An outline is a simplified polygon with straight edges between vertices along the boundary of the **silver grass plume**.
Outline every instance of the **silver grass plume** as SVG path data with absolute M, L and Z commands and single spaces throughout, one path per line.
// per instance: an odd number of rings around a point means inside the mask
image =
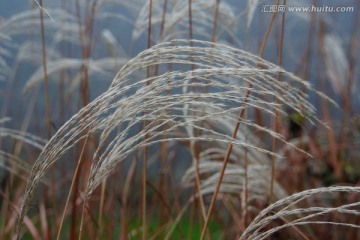
M 85 59 L 62 58 L 48 62 L 47 71 L 48 75 L 55 75 L 55 73 L 60 73 L 63 71 L 71 69 L 78 70 L 85 64 L 88 68 L 90 77 L 93 74 L 98 73 L 98 74 L 111 76 L 110 72 L 114 72 L 114 69 L 118 69 L 123 66 L 127 62 L 127 58 L 123 57 L 124 58 L 112 57 L 93 60 L 91 59 Z M 43 82 L 43 68 L 39 67 L 30 77 L 27 82 L 24 88 L 24 92 L 28 92 Z M 79 85 L 81 77 L 79 75 L 73 79 L 71 83 L 70 89 L 73 90 Z M 51 80 L 55 78 L 50 78 Z
M 29 173 L 29 169 L 31 169 L 31 165 L 26 162 L 27 159 L 22 159 L 15 155 L 7 152 L 1 149 L 0 150 L 0 167 L 15 174 L 20 177 L 25 179 L 29 176 L 23 174 L 25 173 Z M 34 135 L 25 132 L 12 129 L 4 127 L 0 127 L 0 139 L 9 138 L 17 140 L 27 144 L 41 151 L 45 145 L 47 141 L 44 139 Z M 0 118 L 0 125 L 10 120 L 6 118 Z M 7 162 L 11 164 L 16 166 L 15 168 L 8 165 Z M 47 183 L 45 180 L 42 182 Z
M 166 15 L 166 20 L 164 23 L 164 28 L 160 39 L 156 37 L 152 39 L 157 43 L 165 40 L 166 41 L 177 38 L 182 38 L 188 35 L 188 2 L 184 1 L 170 0 L 168 4 L 169 6 Z M 193 31 L 196 36 L 201 36 L 207 39 L 211 39 L 211 34 L 209 30 L 213 28 L 213 10 L 215 6 L 215 1 L 199 0 L 192 0 L 192 14 L 197 17 L 192 19 L 193 23 Z M 223 29 L 221 31 L 231 34 L 230 28 L 233 24 L 233 19 L 236 17 L 232 7 L 225 2 L 221 2 L 219 8 L 219 17 L 220 25 Z M 147 13 L 149 10 L 148 0 L 143 6 L 139 13 L 135 23 L 134 29 L 132 35 L 132 40 L 137 40 L 141 35 L 145 33 L 148 26 L 148 17 Z M 160 26 L 162 22 L 162 17 L 163 11 L 162 0 L 155 0 L 152 5 L 153 9 L 152 20 L 153 29 L 157 29 L 156 26 Z
M 32 10 L 28 10 L 14 15 L 8 19 L 4 21 L 0 22 L 0 32 L 6 33 L 7 36 L 10 37 L 23 34 L 28 32 L 28 31 L 32 26 L 36 27 L 40 24 L 40 20 L 38 16 L 39 9 L 34 9 Z M 55 29 L 62 25 L 66 23 L 71 24 L 77 24 L 76 16 L 69 13 L 63 10 L 58 9 L 54 10 L 47 9 L 49 14 L 55 19 L 55 23 L 49 18 L 44 18 L 44 23 L 48 29 Z
M 326 69 L 326 73 L 330 81 L 332 87 L 335 93 L 339 95 L 345 94 L 346 84 L 348 79 L 349 63 L 345 51 L 344 47 L 342 45 L 342 39 L 339 37 L 332 34 L 326 34 L 323 41 L 324 47 L 324 58 Z M 352 89 L 352 93 L 358 92 L 355 85 Z
M 274 233 L 283 229 L 300 225 L 325 224 L 344 226 L 351 228 L 356 228 L 360 229 L 359 225 L 337 221 L 325 221 L 315 219 L 320 216 L 325 216 L 332 213 L 336 213 L 345 214 L 349 216 L 359 216 L 360 214 L 359 208 L 360 202 L 356 201 L 335 207 L 318 205 L 319 201 L 312 201 L 311 207 L 301 207 L 301 202 L 308 201 L 315 197 L 322 198 L 329 195 L 349 193 L 350 194 L 360 194 L 360 187 L 338 186 L 326 187 L 306 190 L 292 195 L 288 197 L 281 199 L 267 207 L 267 208 L 261 211 L 243 233 L 239 240 L 247 239 L 258 240 L 266 239 Z M 288 219 L 284 224 L 275 227 L 267 228 L 275 219 Z
M 66 152 L 89 134 L 99 137 L 98 141 L 99 145 L 94 155 L 89 178 L 84 197 L 89 198 L 94 190 L 111 172 L 114 166 L 139 149 L 164 141 L 198 141 L 206 143 L 217 142 L 255 150 L 270 155 L 278 155 L 269 150 L 238 139 L 233 139 L 220 130 L 201 128 L 200 121 L 220 121 L 225 118 L 235 122 L 239 110 L 243 108 L 247 109 L 258 108 L 271 115 L 277 112 L 282 113 L 283 105 L 293 108 L 312 121 L 318 122 L 315 116 L 315 109 L 307 100 L 306 96 L 298 89 L 306 89 L 310 92 L 315 92 L 308 83 L 275 65 L 245 51 L 214 43 L 194 40 L 175 40 L 156 45 L 142 52 L 136 57 L 128 62 L 118 73 L 109 89 L 82 109 L 60 128 L 56 134 L 50 139 L 36 161 L 28 181 L 18 221 L 18 232 L 22 224 L 22 221 L 29 207 L 34 191 L 45 172 Z M 240 119 L 245 126 L 262 131 L 282 141 L 282 136 L 247 119 Z M 188 105 L 188 112 L 198 111 L 192 107 L 201 105 L 206 106 L 207 111 L 200 115 L 184 116 L 184 105 Z M 146 67 L 160 66 L 159 76 L 139 78 L 142 74 L 145 75 Z M 189 136 L 185 129 L 189 127 L 202 130 L 203 134 L 198 136 Z M 276 81 L 279 73 L 283 74 L 284 82 Z M 166 69 L 167 63 L 172 63 L 175 70 Z M 148 124 L 146 128 L 138 129 L 145 120 Z M 264 101 L 263 99 L 274 99 L 277 96 L 278 102 Z M 182 91 L 183 88 L 196 89 L 196 91 Z M 247 96 L 248 91 L 254 93 Z

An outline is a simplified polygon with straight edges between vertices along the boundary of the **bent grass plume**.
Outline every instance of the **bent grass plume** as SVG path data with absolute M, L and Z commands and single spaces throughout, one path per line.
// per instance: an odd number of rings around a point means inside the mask
M 274 233 L 282 229 L 299 225 L 322 224 L 327 224 L 347 226 L 347 227 L 360 229 L 360 226 L 355 224 L 330 221 L 322 221 L 316 220 L 316 217 L 326 215 L 332 213 L 337 213 L 350 215 L 355 217 L 360 215 L 359 207 L 360 205 L 360 201 L 343 205 L 336 207 L 324 207 L 322 206 L 316 207 L 314 202 L 312 206 L 303 208 L 296 206 L 302 202 L 308 200 L 317 195 L 326 194 L 347 193 L 360 194 L 360 187 L 337 186 L 335 187 L 328 187 L 306 190 L 282 199 L 272 204 L 262 211 L 257 216 L 244 232 L 239 240 L 248 239 L 259 240 L 266 239 Z M 276 219 L 285 219 L 289 217 L 289 221 L 282 225 L 274 227 L 266 228 Z
M 155 26 L 163 24 L 160 36 L 160 39 L 153 39 L 153 41 L 158 42 L 188 36 L 187 28 L 188 28 L 188 1 L 183 1 L 169 0 L 167 4 L 171 5 L 170 11 L 165 11 L 160 3 L 164 0 L 154 0 L 152 13 L 152 28 L 156 29 Z M 192 18 L 192 31 L 196 36 L 200 36 L 207 39 L 212 39 L 210 28 L 211 30 L 213 27 L 214 15 L 213 10 L 217 5 L 215 1 L 199 0 L 193 0 L 191 3 L 192 15 L 197 17 Z M 231 29 L 234 28 L 232 22 L 236 15 L 233 8 L 225 2 L 221 2 L 218 7 L 219 22 L 221 22 L 221 33 L 224 32 L 232 36 Z M 137 40 L 145 33 L 148 28 L 148 18 L 149 4 L 147 1 L 140 11 L 134 25 L 134 30 L 132 36 L 132 40 Z M 163 18 L 164 10 L 166 13 L 167 19 L 163 23 Z
M 279 156 L 262 146 L 255 145 L 240 138 L 232 139 L 230 135 L 218 128 L 204 127 L 200 122 L 207 121 L 214 123 L 226 121 L 235 122 L 238 118 L 237 114 L 240 109 L 250 110 L 256 108 L 271 116 L 276 112 L 284 115 L 283 105 L 292 108 L 301 113 L 311 121 L 317 122 L 314 108 L 299 89 L 306 89 L 325 98 L 321 93 L 317 93 L 308 83 L 275 65 L 247 52 L 211 42 L 192 40 L 174 40 L 156 45 L 142 52 L 136 57 L 128 62 L 118 73 L 109 89 L 100 96 L 83 108 L 61 127 L 45 146 L 35 163 L 28 181 L 18 221 L 17 233 L 20 234 L 22 222 L 28 210 L 35 189 L 48 169 L 66 152 L 89 134 L 98 136 L 98 146 L 93 157 L 90 174 L 85 191 L 85 198 L 88 199 L 96 188 L 111 172 L 114 166 L 138 150 L 165 141 L 190 141 L 206 143 L 218 143 L 226 145 L 231 143 L 235 146 L 270 155 Z M 280 134 L 258 125 L 249 119 L 243 118 L 242 125 L 253 131 L 260 131 L 287 144 Z M 159 65 L 159 75 L 146 79 L 146 68 Z M 283 76 L 285 81 L 279 82 L 275 79 L 280 72 Z M 189 129 L 200 130 L 201 134 L 189 134 Z M 173 71 L 169 71 L 164 67 L 169 63 L 173 64 Z M 278 102 L 268 101 L 277 95 Z M 145 128 L 141 128 L 144 121 L 148 123 Z M 186 114 L 183 113 L 186 106 Z M 248 95 L 249 90 L 252 94 Z
M 2 168 L 17 175 L 18 176 L 26 179 L 30 169 L 31 165 L 25 161 L 23 161 L 28 159 L 23 159 L 15 155 L 2 150 L 0 150 L 0 168 Z M 42 150 L 46 144 L 46 140 L 37 136 L 21 131 L 16 130 L 3 127 L 0 127 L 0 140 L 8 137 L 13 139 L 27 144 L 35 149 Z M 6 118 L 0 118 L 0 124 L 1 124 L 9 120 Z M 45 178 L 42 183 L 48 184 L 48 182 Z M 13 168 L 10 166 L 14 165 L 17 167 Z

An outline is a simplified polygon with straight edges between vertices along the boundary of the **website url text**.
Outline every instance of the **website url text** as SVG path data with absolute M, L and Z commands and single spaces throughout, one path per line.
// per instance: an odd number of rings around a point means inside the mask
M 261 10 L 261 12 L 267 13 L 284 12 L 312 12 L 319 13 L 324 12 L 335 13 L 339 13 L 354 12 L 354 7 L 348 6 L 325 6 L 327 5 L 317 6 L 314 5 L 310 6 L 295 6 L 275 5 L 262 5 Z

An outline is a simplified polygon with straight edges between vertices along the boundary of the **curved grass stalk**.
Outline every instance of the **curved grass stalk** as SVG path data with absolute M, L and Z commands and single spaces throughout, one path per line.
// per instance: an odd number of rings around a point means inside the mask
M 0 32 L 6 33 L 6 36 L 11 37 L 23 34 L 27 32 L 27 30 L 33 26 L 38 26 L 41 24 L 41 20 L 39 19 L 38 14 L 39 9 L 28 10 L 14 15 L 8 19 L 0 23 Z M 49 29 L 56 29 L 60 24 L 65 22 L 74 23 L 76 22 L 75 16 L 71 15 L 67 11 L 56 9 L 52 10 L 48 9 L 48 13 L 55 19 L 56 19 L 55 23 L 49 18 L 44 18 L 43 21 L 44 26 Z
M 82 109 L 60 128 L 47 144 L 34 164 L 25 193 L 17 228 L 19 232 L 22 221 L 29 207 L 34 190 L 45 173 L 62 155 L 86 137 L 85 133 L 98 135 L 98 145 L 93 158 L 84 198 L 88 199 L 96 188 L 111 172 L 114 166 L 130 156 L 139 149 L 166 141 L 183 141 L 215 142 L 247 148 L 264 153 L 272 155 L 276 154 L 260 146 L 255 146 L 248 142 L 232 138 L 218 129 L 202 128 L 203 134 L 198 136 L 187 136 L 185 129 L 189 127 L 199 128 L 204 120 L 220 122 L 224 119 L 238 119 L 237 114 L 239 108 L 252 108 L 255 104 L 273 115 L 276 110 L 282 114 L 282 104 L 297 110 L 310 120 L 317 122 L 314 108 L 306 99 L 296 86 L 300 86 L 314 92 L 312 88 L 305 82 L 275 65 L 246 52 L 219 44 L 208 42 L 191 40 L 193 47 L 188 40 L 175 40 L 170 42 L 160 44 L 146 50 L 130 61 L 120 70 L 109 89 Z M 173 63 L 178 71 L 171 71 L 154 77 L 136 80 L 138 72 L 145 72 L 148 66 Z M 189 122 L 183 114 L 183 107 L 188 104 L 190 112 L 198 111 L 197 105 L 207 106 L 200 116 L 192 116 Z M 255 129 L 266 132 L 279 140 L 284 141 L 280 135 L 272 132 L 250 121 L 239 119 L 243 124 L 247 124 Z M 275 95 L 286 88 L 286 94 L 279 96 L 277 104 L 263 104 L 268 95 Z M 254 97 L 245 95 L 251 81 Z M 200 92 L 181 92 L 184 87 L 198 89 Z M 276 78 L 280 71 L 283 75 L 285 81 L 277 82 Z M 148 123 L 145 128 L 138 130 L 144 122 Z M 195 70 L 187 70 L 193 65 Z M 191 82 L 193 78 L 197 78 L 197 82 Z
M 360 227 L 348 223 L 325 221 L 311 221 L 310 219 L 330 213 L 337 212 L 345 214 L 351 214 L 356 216 L 360 215 L 359 210 L 352 210 L 347 208 L 354 207 L 358 207 L 360 203 L 356 202 L 351 204 L 345 204 L 338 207 L 297 207 L 301 202 L 309 199 L 317 195 L 324 194 L 347 193 L 360 193 L 360 187 L 334 186 L 336 187 L 328 187 L 306 190 L 302 192 L 294 194 L 288 197 L 281 199 L 267 207 L 266 209 L 262 210 L 248 227 L 242 235 L 240 239 L 263 239 L 275 232 L 287 227 L 299 225 L 314 224 L 329 224 L 342 225 L 350 227 Z M 278 218 L 285 218 L 294 215 L 295 215 L 295 219 L 286 223 L 286 224 L 267 230 L 262 233 L 261 230 L 265 228 L 274 220 Z
M 97 73 L 106 76 L 111 71 L 113 71 L 114 67 L 118 68 L 123 66 L 127 61 L 128 59 L 124 58 L 111 57 L 95 60 L 70 59 L 64 58 L 58 60 L 52 61 L 48 63 L 48 75 L 52 75 L 60 72 L 65 70 L 72 69 L 76 70 L 80 69 L 82 65 L 87 64 L 89 71 L 89 75 Z M 42 72 L 42 68 L 39 68 L 29 79 L 26 84 L 24 88 L 24 92 L 28 92 L 40 84 L 43 79 Z M 71 84 L 70 89 L 73 90 L 80 84 L 80 78 L 78 75 Z M 53 79 L 49 79 L 50 81 Z
M 256 199 L 256 200 L 267 204 L 267 196 L 263 194 L 269 193 L 269 181 L 272 179 L 269 177 L 270 169 L 269 161 L 268 166 L 252 164 L 248 165 L 247 173 L 248 177 L 247 181 L 249 194 L 252 196 L 252 200 Z M 242 167 L 238 161 L 235 163 L 229 163 L 229 168 L 225 171 L 222 183 L 220 188 L 220 192 L 234 194 L 244 191 L 244 178 L 246 171 L 243 165 Z M 215 161 L 213 159 L 209 160 L 201 159 L 200 173 L 209 176 L 203 180 L 201 185 L 203 195 L 214 193 L 214 186 L 218 180 L 221 167 L 221 162 Z M 286 191 L 281 186 L 281 185 L 275 182 L 274 185 L 274 193 L 275 199 L 281 199 L 287 196 Z M 189 183 L 194 176 L 194 169 L 192 166 L 185 174 L 183 178 L 185 184 Z

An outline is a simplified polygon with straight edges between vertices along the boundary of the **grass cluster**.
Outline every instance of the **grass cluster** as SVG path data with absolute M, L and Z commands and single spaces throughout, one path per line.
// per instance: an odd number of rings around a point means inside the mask
M 331 15 L 320 16 L 316 13 L 306 13 L 300 16 L 285 12 L 259 13 L 263 3 L 249 0 L 246 4 L 223 1 L 186 0 L 91 0 L 41 1 L 33 0 L 30 9 L 0 19 L 0 114 L 0 165 L 4 170 L 1 180 L 0 239 L 225 239 L 360 239 L 360 176 L 359 153 L 360 127 L 357 107 L 360 103 L 356 91 L 359 84 L 358 58 L 359 30 L 359 4 L 352 3 L 355 9 L 345 20 L 352 23 L 347 32 L 348 39 L 340 38 L 340 31 L 324 20 Z M 291 27 L 295 24 L 301 25 L 303 52 L 298 52 Z M 295 4 L 278 0 L 275 4 L 288 6 Z

